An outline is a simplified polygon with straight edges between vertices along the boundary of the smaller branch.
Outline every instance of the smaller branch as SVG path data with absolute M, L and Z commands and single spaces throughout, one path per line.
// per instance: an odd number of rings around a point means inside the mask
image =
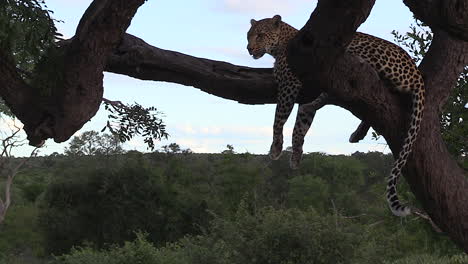
M 423 219 L 427 220 L 431 225 L 434 231 L 438 233 L 443 233 L 443 232 L 433 221 L 430 217 L 431 216 L 427 215 L 424 211 L 418 209 L 412 208 L 412 212 L 416 215 Z
M 380 220 L 376 222 L 369 225 L 369 227 L 371 227 L 375 226 L 384 222 L 386 220 Z
M 365 216 L 367 216 L 367 214 L 363 213 L 362 214 L 353 216 L 341 216 L 341 218 L 346 219 L 353 219 Z
M 356 143 L 363 139 L 367 134 L 371 126 L 370 125 L 370 124 L 364 121 L 362 121 L 358 127 L 352 134 L 349 139 L 349 142 L 352 143 Z
M 114 101 L 104 98 L 102 98 L 102 101 L 109 104 L 113 106 L 122 107 L 127 107 L 120 101 Z
M 12 131 L 14 132 L 9 136 L 2 140 L 2 144 L 3 148 L 1 154 L 0 152 L 0 157 L 4 157 L 8 158 L 11 157 L 11 150 L 14 146 L 14 143 L 18 141 L 14 140 L 13 142 L 13 140 L 20 131 L 22 129 L 18 128 L 17 127 L 16 131 Z
M 120 101 L 114 101 L 104 98 L 103 97 L 102 101 L 107 104 L 111 106 L 113 110 L 114 110 L 120 114 L 123 114 L 125 111 L 129 110 L 128 106 L 123 103 Z

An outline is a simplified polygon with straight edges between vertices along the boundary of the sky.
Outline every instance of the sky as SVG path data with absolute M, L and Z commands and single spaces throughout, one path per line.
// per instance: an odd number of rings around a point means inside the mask
M 299 29 L 305 24 L 316 5 L 317 0 L 167 0 L 163 1 L 149 0 L 139 8 L 127 32 L 141 38 L 152 45 L 160 48 L 182 52 L 194 56 L 229 62 L 235 64 L 253 67 L 272 67 L 273 59 L 268 55 L 258 60 L 251 59 L 246 49 L 247 44 L 246 33 L 250 27 L 250 19 L 260 19 L 278 14 L 282 15 L 282 20 Z M 259 154 L 266 154 L 270 148 L 275 105 L 246 105 L 213 96 L 191 87 L 165 82 L 143 81 L 122 75 L 104 73 L 104 97 L 111 100 L 119 100 L 125 103 L 137 102 L 145 107 L 154 106 L 163 113 L 163 119 L 170 137 L 157 143 L 157 148 L 174 142 L 197 153 L 218 153 L 225 149 L 227 144 L 233 145 L 236 152 L 247 152 Z M 372 140 L 370 132 L 360 143 L 354 144 L 348 143 L 348 138 L 358 125 L 360 121 L 346 110 L 335 106 L 327 106 L 319 110 L 305 140 L 304 152 L 323 152 L 331 154 L 350 154 L 356 151 L 389 151 L 383 139 L 378 141 Z M 412 14 L 401 1 L 377 1 L 368 19 L 358 30 L 392 41 L 391 30 L 406 32 L 413 21 Z M 68 38 L 73 36 L 81 16 L 92 1 L 88 0 L 46 0 L 47 8 L 54 11 L 52 17 L 64 22 L 56 24 L 58 31 Z M 76 135 L 89 130 L 100 130 L 106 125 L 107 113 L 102 106 L 99 111 Z M 40 151 L 40 155 L 47 155 L 54 152 L 62 153 L 68 142 L 58 144 L 49 139 Z M 291 145 L 291 138 L 297 105 L 285 126 L 284 133 L 284 148 Z M 136 138 L 124 144 L 126 150 L 147 151 L 142 139 Z M 25 155 L 32 150 L 25 147 L 18 151 L 18 156 Z

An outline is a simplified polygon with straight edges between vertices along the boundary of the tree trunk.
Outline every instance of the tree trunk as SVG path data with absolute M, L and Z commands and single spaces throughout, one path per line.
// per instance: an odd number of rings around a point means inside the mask
M 409 99 L 402 95 L 392 94 L 389 89 L 367 65 L 363 65 L 355 58 L 346 54 L 341 57 L 336 57 L 347 44 L 348 38 L 362 21 L 361 10 L 367 10 L 370 1 L 356 1 L 355 9 L 340 1 L 326 1 L 322 0 L 305 26 L 290 44 L 289 55 L 289 64 L 310 91 L 305 93 L 316 94 L 325 90 L 337 100 L 339 105 L 349 110 L 362 120 L 372 125 L 386 140 L 395 156 L 399 153 L 408 127 Z M 439 120 L 441 108 L 453 87 L 464 66 L 468 64 L 468 43 L 454 38 L 456 34 L 448 33 L 440 29 L 434 32 L 434 39 L 430 49 L 419 67 L 425 79 L 426 99 L 426 107 L 419 135 L 403 172 L 412 190 L 436 224 L 450 236 L 454 241 L 468 252 L 468 179 L 465 173 L 451 157 L 441 137 Z M 341 25 L 356 25 L 353 27 L 330 26 L 329 17 L 334 17 L 334 23 Z M 344 15 L 339 14 L 342 9 Z
M 0 200 L 0 224 L 1 226 L 4 221 L 6 213 L 6 209 L 2 202 Z

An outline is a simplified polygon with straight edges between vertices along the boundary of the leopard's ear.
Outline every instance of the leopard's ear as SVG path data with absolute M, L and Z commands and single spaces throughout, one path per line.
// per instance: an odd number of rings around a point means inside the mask
M 251 19 L 250 24 L 251 22 L 251 26 L 253 26 L 258 22 L 254 19 Z
M 282 18 L 281 17 L 280 15 L 276 15 L 272 18 L 275 25 L 275 26 L 279 26 L 280 23 Z

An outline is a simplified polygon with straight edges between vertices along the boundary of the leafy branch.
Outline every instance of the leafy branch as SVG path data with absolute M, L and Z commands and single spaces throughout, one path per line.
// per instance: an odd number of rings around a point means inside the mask
M 150 107 L 146 108 L 137 103 L 131 104 L 124 104 L 119 101 L 113 101 L 103 98 L 103 103 L 106 110 L 110 112 L 108 116 L 109 120 L 106 125 L 101 131 L 102 132 L 108 129 L 114 135 L 118 137 L 121 142 L 128 141 L 136 135 L 140 135 L 144 137 L 144 141 L 147 145 L 148 149 L 154 150 L 155 144 L 155 140 L 160 140 L 169 136 L 165 129 L 166 127 L 162 119 L 157 116 L 161 114 L 155 107 Z
M 56 41 L 61 38 L 61 34 L 56 31 L 55 22 L 62 22 L 52 18 L 53 11 L 48 10 L 44 0 L 4 0 L 0 2 L 0 48 L 10 51 L 14 58 L 18 68 L 26 72 L 32 72 L 35 65 L 47 49 L 55 45 Z
M 395 41 L 401 46 L 406 47 L 412 56 L 413 60 L 417 63 L 421 61 L 425 55 L 429 48 L 432 42 L 433 34 L 430 28 L 425 24 L 419 20 L 415 19 L 415 24 L 410 25 L 410 31 L 405 34 L 400 34 L 398 31 L 394 30 L 390 33 L 394 36 Z

